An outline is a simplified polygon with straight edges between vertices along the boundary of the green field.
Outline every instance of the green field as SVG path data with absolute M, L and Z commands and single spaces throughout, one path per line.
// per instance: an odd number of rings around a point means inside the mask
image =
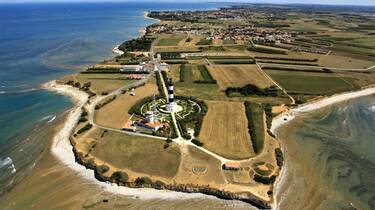
M 180 82 L 191 83 L 195 82 L 194 81 L 194 77 L 193 72 L 192 65 L 188 64 L 182 64 L 180 67 Z
M 295 92 L 317 94 L 333 94 L 342 91 L 346 91 L 351 90 L 355 87 L 350 83 L 341 78 L 332 76 L 318 76 L 309 74 L 303 75 L 297 74 L 293 74 L 286 72 L 277 72 L 270 70 L 272 71 L 266 71 L 274 80 L 288 91 Z
M 123 169 L 129 168 L 131 170 L 142 173 L 159 176 L 170 178 L 176 174 L 180 163 L 180 152 L 178 148 L 171 146 L 165 149 L 163 147 L 165 143 L 163 140 L 159 140 L 148 138 L 131 136 L 116 132 L 109 131 L 104 134 L 103 138 L 99 136 L 100 132 L 95 132 L 92 137 L 98 140 L 98 142 L 95 147 L 91 152 L 92 155 L 104 161 L 109 163 L 118 168 Z
M 258 154 L 262 151 L 264 143 L 265 136 L 264 117 L 264 111 L 261 105 L 254 103 L 249 102 L 245 102 L 246 112 L 247 117 L 248 121 L 249 132 L 250 134 L 254 152 Z
M 157 46 L 174 46 L 178 45 L 178 43 L 184 38 L 182 37 L 172 37 L 168 38 L 163 38 L 159 39 L 156 45 Z

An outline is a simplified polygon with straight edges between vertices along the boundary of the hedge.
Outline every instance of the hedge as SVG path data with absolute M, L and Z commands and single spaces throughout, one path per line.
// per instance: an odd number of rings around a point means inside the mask
M 247 85 L 243 87 L 230 87 L 225 90 L 226 94 L 228 97 L 232 97 L 237 95 L 244 96 L 249 96 L 253 95 L 262 96 L 270 96 L 274 97 L 283 95 L 282 94 L 282 91 L 277 88 L 276 86 L 272 86 L 264 89 L 258 88 L 257 86 L 250 84 Z
M 282 150 L 280 148 L 276 148 L 275 151 L 275 153 L 277 164 L 280 168 L 281 167 L 283 166 L 284 157 L 283 156 Z
M 271 57 L 259 56 L 255 56 L 255 59 L 259 59 L 276 60 L 293 61 L 310 62 L 318 62 L 318 59 L 316 58 L 312 59 L 304 58 L 291 58 L 275 57 Z
M 92 124 L 88 123 L 86 125 L 77 131 L 77 134 L 79 134 L 91 129 L 92 128 Z
M 263 108 L 258 104 L 249 102 L 245 102 L 245 106 L 246 114 L 248 121 L 248 128 L 252 143 L 253 149 L 256 154 L 259 154 L 263 148 L 264 140 L 265 136 L 264 129 L 263 112 Z

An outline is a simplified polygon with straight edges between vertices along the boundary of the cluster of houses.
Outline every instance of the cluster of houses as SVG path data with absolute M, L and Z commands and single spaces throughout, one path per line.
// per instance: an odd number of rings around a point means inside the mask
M 193 24 L 173 24 L 169 25 L 165 24 L 156 24 L 149 27 L 148 30 L 150 33 L 159 34 L 161 33 L 172 34 L 203 35 L 207 37 L 207 39 L 239 40 L 248 41 L 252 40 L 254 41 L 258 41 L 274 43 L 291 42 L 293 36 L 296 36 L 291 32 L 282 31 L 275 28 L 257 28 L 252 25 L 244 26 L 229 25 L 225 27 L 205 27 Z

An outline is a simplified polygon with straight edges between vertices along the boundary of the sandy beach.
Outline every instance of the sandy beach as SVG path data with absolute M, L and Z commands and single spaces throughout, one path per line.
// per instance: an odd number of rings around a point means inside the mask
M 272 123 L 271 132 L 275 134 L 276 130 L 280 128 L 284 125 L 292 121 L 296 117 L 301 114 L 311 112 L 331 105 L 353 99 L 374 94 L 375 94 L 375 87 L 371 87 L 356 91 L 343 93 L 334 95 L 304 104 L 280 114 L 273 119 Z M 275 187 L 273 209 L 278 209 L 277 203 L 278 205 L 279 201 L 275 200 L 279 190 L 285 179 L 288 175 L 288 165 L 285 161 L 280 174 L 275 183 Z M 284 155 L 287 153 L 285 147 L 281 144 Z

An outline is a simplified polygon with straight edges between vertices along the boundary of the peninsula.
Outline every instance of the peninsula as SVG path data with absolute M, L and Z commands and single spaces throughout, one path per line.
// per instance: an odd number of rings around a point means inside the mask
M 113 50 L 117 56 L 94 65 L 76 74 L 67 76 L 44 85 L 48 88 L 68 94 L 77 99 L 77 106 L 72 112 L 63 136 L 68 136 L 77 162 L 94 171 L 98 180 L 128 187 L 144 187 L 193 193 L 198 192 L 226 199 L 238 199 L 261 208 L 270 208 L 274 202 L 275 184 L 279 180 L 283 164 L 283 149 L 274 132 L 277 127 L 293 118 L 294 114 L 315 109 L 351 98 L 374 93 L 375 53 L 375 18 L 370 11 L 328 7 L 323 11 L 302 5 L 238 5 L 207 11 L 149 11 L 144 16 L 160 20 L 147 27 L 140 37 L 124 42 Z

